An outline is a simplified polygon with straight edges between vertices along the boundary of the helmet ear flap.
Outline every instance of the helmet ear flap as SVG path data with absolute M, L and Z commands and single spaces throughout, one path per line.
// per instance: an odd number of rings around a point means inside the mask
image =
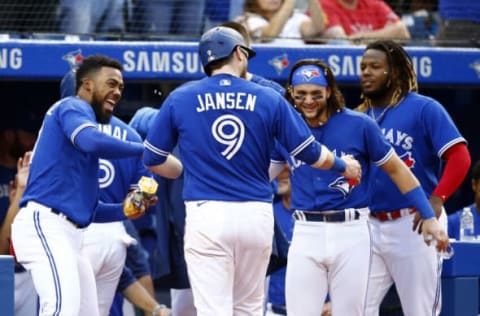
M 248 53 L 248 58 L 255 56 L 255 52 L 247 46 L 244 39 L 241 34 L 232 28 L 219 26 L 209 30 L 203 34 L 200 40 L 198 50 L 204 70 L 210 63 L 228 57 L 238 45 Z

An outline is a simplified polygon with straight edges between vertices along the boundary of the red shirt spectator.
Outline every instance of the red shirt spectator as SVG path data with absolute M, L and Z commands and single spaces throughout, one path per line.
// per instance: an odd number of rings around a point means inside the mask
M 325 32 L 323 34 L 328 37 L 335 38 L 346 38 L 350 39 L 369 38 L 409 39 L 410 36 L 406 27 L 398 16 L 384 1 L 376 0 L 319 0 L 324 11 L 328 18 Z

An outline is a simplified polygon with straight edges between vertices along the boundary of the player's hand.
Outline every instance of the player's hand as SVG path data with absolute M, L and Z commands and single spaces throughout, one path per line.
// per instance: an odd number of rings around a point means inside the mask
M 323 305 L 321 316 L 332 316 L 332 311 L 331 302 L 325 302 L 324 307 Z
M 25 190 L 28 178 L 30 161 L 31 161 L 32 152 L 29 151 L 24 154 L 24 156 L 19 158 L 17 162 L 17 172 L 14 181 L 11 181 L 9 185 L 9 197 L 11 204 L 15 196 L 19 190 L 22 195 L 24 190 Z
M 432 195 L 429 200 L 430 203 L 435 213 L 437 219 L 441 216 L 444 202 L 443 201 L 440 197 L 434 196 Z M 422 223 L 423 221 L 419 212 L 416 212 L 414 217 L 413 224 L 413 230 L 418 232 L 420 235 L 422 232 Z
M 171 316 L 171 309 L 162 304 L 159 304 L 152 312 L 152 316 Z
M 429 246 L 435 239 L 436 248 L 438 252 L 446 252 L 450 244 L 448 236 L 445 231 L 445 230 L 436 218 L 432 217 L 423 221 L 422 232 L 425 242 Z
M 125 216 L 129 219 L 136 219 L 144 215 L 147 208 L 147 201 L 143 197 L 141 192 L 137 189 L 129 192 L 126 197 L 123 204 L 123 209 Z
M 345 155 L 341 157 L 346 163 L 346 169 L 344 173 L 342 175 L 347 178 L 353 181 L 355 185 L 360 183 L 362 174 L 361 166 L 359 162 L 351 155 Z

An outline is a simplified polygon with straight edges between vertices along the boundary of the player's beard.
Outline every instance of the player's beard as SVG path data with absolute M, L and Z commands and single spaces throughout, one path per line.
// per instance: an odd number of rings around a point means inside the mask
M 376 89 L 368 91 L 364 91 L 362 88 L 362 92 L 364 96 L 372 100 L 383 99 L 388 92 L 391 85 L 390 85 L 388 80 L 385 80 L 381 85 L 381 86 Z
M 110 122 L 111 118 L 111 114 L 109 113 L 105 113 L 103 110 L 103 101 L 96 97 L 96 96 L 95 92 L 92 97 L 92 101 L 91 104 L 96 116 L 96 121 L 102 124 L 107 124 Z

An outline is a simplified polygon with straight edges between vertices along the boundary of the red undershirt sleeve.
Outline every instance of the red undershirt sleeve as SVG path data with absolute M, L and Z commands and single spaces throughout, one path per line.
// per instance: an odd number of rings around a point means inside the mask
M 443 173 L 436 188 L 432 193 L 432 195 L 439 197 L 445 202 L 458 188 L 464 180 L 469 170 L 471 163 L 470 155 L 467 147 L 465 143 L 458 143 L 449 148 L 442 156 L 445 162 Z

